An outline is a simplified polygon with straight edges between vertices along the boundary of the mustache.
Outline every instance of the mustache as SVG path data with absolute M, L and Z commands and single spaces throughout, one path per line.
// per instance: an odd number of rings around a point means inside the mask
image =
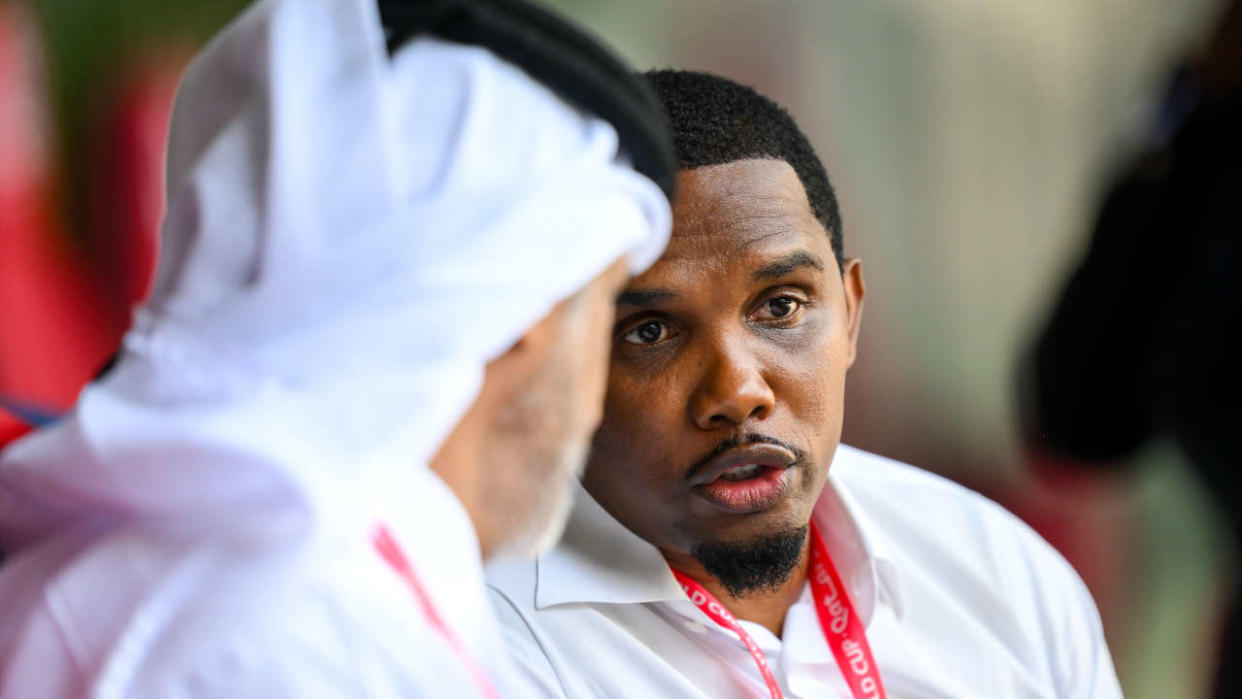
M 807 459 L 805 451 L 788 443 L 771 436 L 758 433 L 748 433 L 739 436 L 735 435 L 718 443 L 712 450 L 690 465 L 685 471 L 685 479 L 691 479 L 697 473 L 708 465 L 713 459 L 730 450 L 752 444 L 770 444 L 782 447 L 794 454 L 796 458 L 794 467 L 806 465 Z

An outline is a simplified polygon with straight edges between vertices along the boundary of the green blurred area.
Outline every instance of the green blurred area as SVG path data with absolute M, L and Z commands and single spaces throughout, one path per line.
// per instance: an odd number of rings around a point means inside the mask
M 1136 516 L 1134 539 L 1138 545 L 1122 619 L 1118 620 L 1111 647 L 1127 698 L 1136 699 L 1158 699 L 1168 697 L 1210 697 L 1216 658 L 1216 645 L 1223 623 L 1222 609 L 1234 591 L 1236 553 L 1229 541 L 1227 525 L 1179 451 L 1171 443 L 1157 443 L 1137 457 L 1137 475 L 1130 495 Z
M 249 3 L 244 0 L 216 0 L 184 2 L 160 0 L 28 0 L 22 3 L 31 10 L 42 33 L 48 104 L 55 126 L 53 131 L 65 218 L 75 236 L 85 236 L 86 176 L 90 158 L 89 135 L 93 124 L 119 84 L 137 67 L 175 51 L 192 52 Z

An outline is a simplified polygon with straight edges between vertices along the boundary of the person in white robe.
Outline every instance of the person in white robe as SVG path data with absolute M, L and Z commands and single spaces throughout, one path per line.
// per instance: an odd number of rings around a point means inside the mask
M 487 48 L 416 35 L 392 51 L 375 0 L 262 0 L 236 19 L 193 62 L 180 84 L 169 139 L 166 216 L 153 295 L 139 310 L 116 367 L 84 391 L 69 417 L 10 446 L 0 459 L 0 697 L 508 696 L 504 658 L 482 582 L 482 558 L 530 552 L 559 533 L 573 479 L 600 414 L 614 293 L 661 254 L 671 225 L 667 191 L 633 165 L 615 125 L 579 107 Z

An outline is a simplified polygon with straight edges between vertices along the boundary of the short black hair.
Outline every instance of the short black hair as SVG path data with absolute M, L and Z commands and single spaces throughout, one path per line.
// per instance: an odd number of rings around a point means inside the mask
M 670 123 L 679 169 L 690 169 L 754 158 L 772 158 L 785 161 L 793 168 L 806 192 L 812 212 L 827 231 L 838 265 L 843 265 L 842 223 L 837 200 L 824 166 L 806 137 L 786 110 L 754 89 L 713 74 L 681 70 L 654 70 L 643 73 L 664 106 Z

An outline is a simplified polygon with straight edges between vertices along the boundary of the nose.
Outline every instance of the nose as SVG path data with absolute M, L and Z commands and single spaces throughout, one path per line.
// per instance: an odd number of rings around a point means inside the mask
M 749 419 L 763 420 L 772 412 L 775 404 L 775 397 L 771 387 L 766 380 L 760 363 L 744 349 L 744 343 L 734 343 L 733 347 L 723 343 L 707 359 L 704 370 L 690 397 L 688 409 L 691 421 L 700 429 L 709 430 L 740 425 Z

